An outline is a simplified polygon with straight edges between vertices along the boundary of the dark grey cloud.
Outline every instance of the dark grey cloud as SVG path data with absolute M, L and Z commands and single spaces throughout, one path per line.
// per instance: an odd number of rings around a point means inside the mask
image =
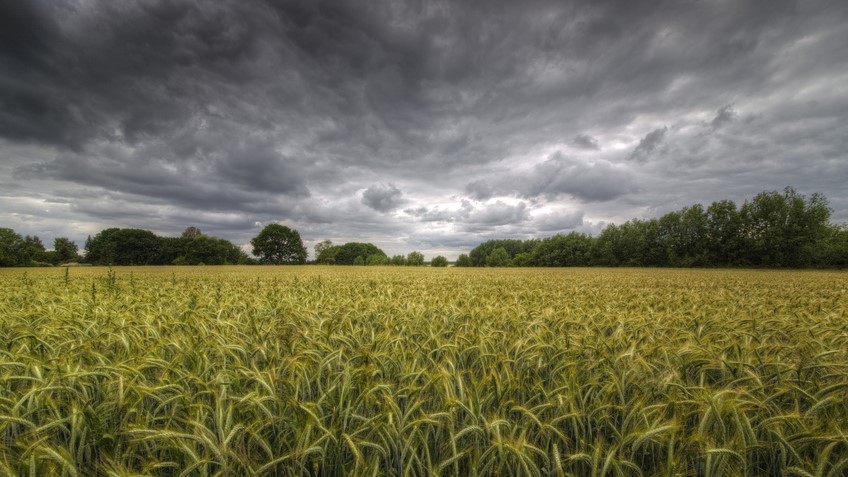
M 403 201 L 402 196 L 402 191 L 390 183 L 388 184 L 376 184 L 371 186 L 364 191 L 362 195 L 362 203 L 367 206 L 379 212 L 388 212 L 395 209 L 401 205 Z
M 848 97 L 843 84 L 848 72 L 848 5 L 825 0 L 668 3 L 617 0 L 527 1 L 354 2 L 349 0 L 223 1 L 0 0 L 0 226 L 12 225 L 23 232 L 81 237 L 106 225 L 157 227 L 158 232 L 179 233 L 193 217 L 202 228 L 245 244 L 256 231 L 253 224 L 286 221 L 308 238 L 398 240 L 400 250 L 426 229 L 433 250 L 497 236 L 533 236 L 575 223 L 574 209 L 584 212 L 578 230 L 591 230 L 599 224 L 658 213 L 662 207 L 728 198 L 738 200 L 791 184 L 806 193 L 822 192 L 830 198 L 835 220 L 848 221 L 848 133 Z
M 665 139 L 668 130 L 667 126 L 662 128 L 657 129 L 647 134 L 630 154 L 629 159 L 641 162 L 646 161 L 651 154 L 658 148 Z
M 554 211 L 534 218 L 534 224 L 539 231 L 544 232 L 551 232 L 571 230 L 583 225 L 584 211 Z
M 732 105 L 726 105 L 718 110 L 716 115 L 709 124 L 713 129 L 717 129 L 729 123 L 733 122 L 737 118 L 737 114 Z
M 541 196 L 553 199 L 566 195 L 585 202 L 608 201 L 638 190 L 635 178 L 626 168 L 601 160 L 590 162 L 566 157 L 561 152 L 553 153 L 546 161 L 536 165 L 520 192 L 524 197 L 537 197 Z
M 597 139 L 587 134 L 581 133 L 574 137 L 572 144 L 578 148 L 586 150 L 593 150 L 598 151 L 601 149 Z
M 492 187 L 485 179 L 481 179 L 468 183 L 465 187 L 465 192 L 472 198 L 479 201 L 485 201 L 491 198 L 494 192 Z

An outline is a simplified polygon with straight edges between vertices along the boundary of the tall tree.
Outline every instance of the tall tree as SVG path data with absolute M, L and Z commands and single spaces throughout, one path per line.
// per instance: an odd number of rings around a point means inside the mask
M 407 254 L 406 264 L 410 266 L 423 266 L 424 262 L 424 256 L 420 252 L 414 251 Z
M 20 251 L 22 247 L 23 241 L 22 237 L 13 230 L 9 228 L 0 228 L 0 266 L 7 267 L 21 265 Z
M 64 263 L 76 261 L 79 259 L 77 244 L 65 237 L 58 237 L 54 239 L 54 249 L 56 261 L 59 263 Z
M 197 227 L 193 226 L 189 226 L 183 231 L 181 236 L 184 238 L 195 238 L 203 236 L 201 230 Z
M 278 224 L 269 224 L 255 237 L 251 241 L 253 248 L 252 253 L 258 257 L 261 263 L 270 264 L 302 264 L 306 262 L 307 257 L 307 253 L 300 236 L 297 231 L 288 227 Z
M 377 255 L 386 257 L 385 252 L 371 243 L 366 243 L 350 242 L 338 247 L 338 250 L 335 250 L 334 263 L 341 265 L 354 265 L 357 258 L 361 256 L 363 265 L 371 255 Z M 335 246 L 327 250 L 333 250 Z
M 799 267 L 811 265 L 817 247 L 825 241 L 830 234 L 829 224 L 830 212 L 826 199 L 821 194 L 813 194 L 809 199 L 798 193 L 791 187 L 787 187 L 782 194 L 775 191 L 760 193 L 749 202 L 745 202 L 740 211 L 742 222 L 742 233 L 746 243 L 746 255 L 752 266 Z

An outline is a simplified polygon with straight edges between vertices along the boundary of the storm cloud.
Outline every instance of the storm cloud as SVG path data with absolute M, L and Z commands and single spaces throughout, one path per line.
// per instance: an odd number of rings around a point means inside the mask
M 85 236 L 111 226 L 138 227 L 175 235 L 189 225 L 245 245 L 262 224 L 281 222 L 300 230 L 308 245 L 323 239 L 373 241 L 391 253 L 406 253 L 415 248 L 452 257 L 485 239 L 542 237 L 563 230 L 597 231 L 598 224 L 655 216 L 673 208 L 725 199 L 741 202 L 759 192 L 792 185 L 803 194 L 822 192 L 830 201 L 834 222 L 848 222 L 848 52 L 848 4 L 823 0 L 672 3 L 614 0 L 589 0 L 353 2 L 348 0 L 222 1 L 156 0 L 30 0 L 0 2 L 0 225 L 51 242 L 55 236 L 68 236 L 81 245 Z
M 398 207 L 402 202 L 402 191 L 392 184 L 376 184 L 368 188 L 363 192 L 362 199 L 362 203 L 371 208 L 379 212 L 388 212 Z

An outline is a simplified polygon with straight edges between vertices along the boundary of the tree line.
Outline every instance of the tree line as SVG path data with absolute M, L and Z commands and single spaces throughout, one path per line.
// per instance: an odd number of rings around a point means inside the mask
M 54 239 L 54 250 L 48 250 L 37 236 L 22 236 L 7 228 L 0 228 L 0 266 L 48 266 L 73 264 L 110 265 L 150 265 L 303 264 L 307 263 L 307 251 L 297 230 L 278 224 L 269 224 L 251 241 L 253 258 L 229 241 L 205 235 L 196 227 L 187 227 L 180 237 L 164 237 L 147 230 L 127 228 L 108 228 L 87 239 L 81 256 L 78 246 L 67 238 L 61 237 Z M 423 254 L 414 251 L 405 256 L 399 255 L 389 258 L 381 249 L 370 243 L 355 242 L 337 246 L 326 240 L 315 246 L 316 263 L 344 265 L 398 265 L 421 266 L 425 264 Z M 448 266 L 446 257 L 439 256 L 430 261 L 432 266 Z
M 840 268 L 848 267 L 848 226 L 830 224 L 831 210 L 825 197 L 818 193 L 806 198 L 788 186 L 783 192 L 762 192 L 739 207 L 731 200 L 716 201 L 706 208 L 699 204 L 668 213 L 659 218 L 646 220 L 633 219 L 620 225 L 610 224 L 597 237 L 575 232 L 541 239 L 519 240 L 490 240 L 459 256 L 455 264 L 460 267 L 509 266 L 558 267 L 575 266 L 690 267 Z M 65 237 L 55 238 L 53 250 L 48 250 L 37 236 L 22 236 L 7 228 L 0 228 L 0 266 L 45 266 L 81 262 L 96 265 L 307 264 L 307 251 L 297 230 L 278 224 L 269 224 L 251 241 L 253 258 L 227 240 L 205 235 L 195 227 L 187 227 L 180 237 L 161 237 L 148 230 L 110 227 L 87 239 L 81 256 L 76 244 Z M 418 251 L 391 257 L 372 243 L 349 242 L 339 246 L 325 239 L 315 246 L 315 263 L 333 265 L 377 265 L 424 266 L 426 258 Z M 441 255 L 430 260 L 431 267 L 448 266 L 448 260 Z
M 483 243 L 458 258 L 456 265 L 471 267 L 496 266 L 526 266 L 549 267 L 584 266 L 683 267 L 842 268 L 848 266 L 848 226 L 830 224 L 831 210 L 824 196 L 816 193 L 807 198 L 788 186 L 783 192 L 762 192 L 739 207 L 731 200 L 716 201 L 706 208 L 699 204 L 668 213 L 657 219 L 642 220 L 634 219 L 619 225 L 608 225 L 597 237 L 575 232 L 541 239 L 523 240 L 491 240 Z

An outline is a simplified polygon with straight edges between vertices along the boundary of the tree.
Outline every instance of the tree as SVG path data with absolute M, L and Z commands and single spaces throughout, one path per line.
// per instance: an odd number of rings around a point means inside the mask
M 588 235 L 574 232 L 565 235 L 557 235 L 547 238 L 538 241 L 533 249 L 528 265 L 534 266 L 553 267 L 580 266 L 590 265 L 593 242 L 593 238 Z M 525 266 L 515 262 L 520 254 L 513 258 L 513 266 Z
M 58 237 L 54 239 L 54 249 L 56 261 L 59 263 L 73 262 L 79 260 L 78 249 L 77 245 L 66 237 Z
M 471 267 L 472 265 L 471 261 L 468 255 L 466 254 L 460 254 L 455 263 L 456 268 L 457 267 Z
M 412 266 L 423 266 L 424 262 L 424 256 L 420 252 L 414 251 L 407 254 L 407 265 Z
M 799 194 L 792 187 L 787 187 L 782 194 L 775 191 L 760 193 L 749 202 L 745 202 L 740 211 L 742 230 L 746 257 L 752 265 L 772 267 L 797 267 L 808 266 L 812 263 L 817 247 L 824 243 L 830 234 L 829 224 L 830 212 L 826 199 L 819 194 L 813 194 L 809 199 Z
M 729 200 L 724 200 L 711 203 L 707 210 L 707 222 L 706 239 L 708 250 L 708 264 L 715 266 L 733 266 L 740 265 L 740 254 L 742 250 L 741 219 L 735 203 Z
M 394 255 L 391 259 L 390 264 L 396 266 L 401 266 L 406 265 L 406 260 L 405 256 L 401 255 Z
M 440 255 L 435 257 L 431 260 L 431 266 L 434 267 L 447 267 L 448 265 L 448 261 L 446 257 Z
M 355 265 L 354 261 L 359 257 L 362 257 L 363 265 L 370 255 L 380 255 L 385 257 L 387 255 L 381 249 L 370 243 L 349 242 L 339 247 L 335 254 L 335 258 L 334 263 L 342 265 Z
M 182 238 L 195 238 L 203 236 L 203 235 L 200 229 L 194 226 L 190 226 L 185 229 L 182 234 Z
M 365 261 L 364 257 L 360 255 L 355 258 L 352 264 L 358 266 L 365 265 Z
M 23 240 L 20 235 L 10 228 L 0 228 L 0 266 L 6 267 L 22 265 L 19 253 L 23 243 Z
M 506 249 L 502 247 L 498 247 L 491 252 L 488 256 L 486 260 L 486 265 L 490 267 L 503 267 L 509 265 L 510 259 Z
M 526 252 L 522 252 L 515 255 L 511 261 L 509 266 L 518 267 L 526 267 L 530 265 L 532 257 L 530 253 Z
M 278 224 L 269 224 L 255 237 L 250 241 L 253 248 L 252 253 L 258 257 L 261 263 L 266 264 L 302 264 L 306 262 L 307 252 L 297 231 L 285 226 Z
M 326 264 L 328 265 L 336 263 L 336 257 L 338 253 L 342 246 L 331 246 L 320 251 L 316 256 L 316 263 L 321 264 Z M 316 245 L 316 253 L 318 248 Z
M 102 231 L 93 238 L 87 241 L 85 260 L 90 263 L 101 265 L 151 265 L 161 263 L 162 247 L 162 239 L 148 230 L 110 228 Z
M 374 254 L 368 256 L 365 260 L 365 265 L 373 266 L 376 265 L 385 265 L 389 264 L 389 260 L 387 256 L 378 254 Z
M 331 240 L 325 239 L 314 246 L 315 255 L 317 263 L 321 263 L 318 259 L 323 253 L 332 248 L 333 248 L 333 244 Z
M 46 254 L 46 250 L 41 239 L 37 236 L 30 236 L 28 235 L 24 237 L 19 254 L 21 259 L 25 265 L 33 265 L 37 263 L 48 262 L 48 257 Z

